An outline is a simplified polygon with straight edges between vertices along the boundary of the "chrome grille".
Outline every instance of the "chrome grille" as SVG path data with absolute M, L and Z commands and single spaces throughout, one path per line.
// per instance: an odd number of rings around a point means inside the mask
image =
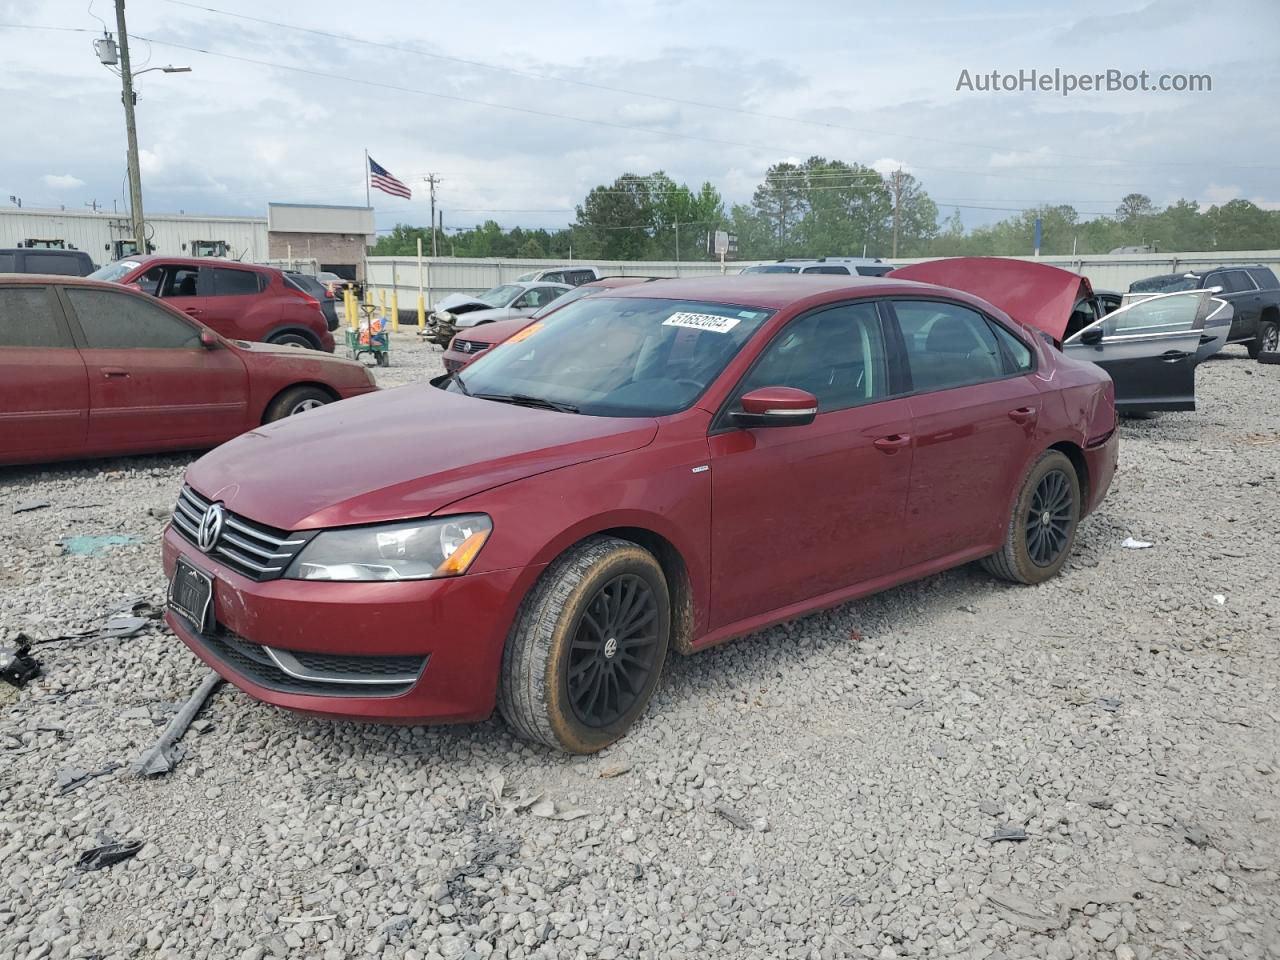
M 296 555 L 314 534 L 310 532 L 292 533 L 263 525 L 226 510 L 223 529 L 208 553 L 243 575 L 258 581 L 276 579 L 283 575 Z M 186 539 L 198 547 L 198 533 L 201 521 L 212 502 L 184 484 L 179 497 L 172 518 L 173 527 Z
M 488 348 L 490 344 L 480 341 L 473 341 L 455 338 L 453 342 L 453 348 L 458 352 L 468 354 L 478 353 Z

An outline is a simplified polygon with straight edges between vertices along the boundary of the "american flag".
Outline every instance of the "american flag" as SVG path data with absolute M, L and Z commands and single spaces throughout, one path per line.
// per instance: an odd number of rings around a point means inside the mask
M 409 188 L 371 158 L 369 158 L 369 168 L 370 186 L 392 195 L 410 199 L 412 195 Z

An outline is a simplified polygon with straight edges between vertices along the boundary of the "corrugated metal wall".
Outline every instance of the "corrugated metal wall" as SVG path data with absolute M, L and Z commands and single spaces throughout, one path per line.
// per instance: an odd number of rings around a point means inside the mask
M 0 247 L 13 247 L 28 239 L 57 239 L 86 252 L 100 265 L 112 258 L 108 249 L 112 241 L 133 236 L 128 215 L 88 211 L 27 210 L 15 208 L 0 210 Z M 191 242 L 197 240 L 222 240 L 228 243 L 232 257 L 255 261 L 268 256 L 266 218 L 203 217 L 180 215 L 147 215 L 147 222 L 154 230 L 151 240 L 157 254 L 189 255 Z
M 1124 291 L 1132 281 L 1154 275 L 1192 270 L 1201 271 L 1220 265 L 1261 263 L 1272 267 L 1280 276 L 1280 250 L 1260 251 L 1166 253 L 1113 255 L 1028 257 L 1019 259 L 1035 260 L 1087 276 L 1094 288 Z M 424 286 L 429 290 L 428 304 L 452 293 L 477 293 L 536 269 L 569 265 L 563 260 L 498 260 L 423 257 Z M 416 303 L 419 282 L 418 261 L 412 257 L 371 257 L 366 260 L 367 277 L 374 289 L 397 290 L 402 308 Z M 574 261 L 574 265 L 598 267 L 608 275 L 683 277 L 720 273 L 718 262 L 628 261 Z M 750 263 L 738 262 L 727 265 L 727 272 L 734 274 Z M 896 260 L 896 264 L 918 263 L 931 258 Z

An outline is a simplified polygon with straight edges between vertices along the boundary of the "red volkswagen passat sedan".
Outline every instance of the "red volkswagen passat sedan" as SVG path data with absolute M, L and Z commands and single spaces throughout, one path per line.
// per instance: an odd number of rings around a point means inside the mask
M 1057 573 L 1071 550 L 1078 521 L 1102 500 L 1118 455 L 1112 384 L 1096 366 L 1071 360 L 1002 312 L 971 295 L 908 281 L 756 275 L 653 282 L 586 297 L 547 317 L 538 329 L 442 381 L 388 391 L 251 431 L 192 464 L 163 548 L 171 586 L 168 624 L 205 661 L 254 697 L 283 707 L 338 716 L 409 722 L 477 720 L 497 706 L 519 735 L 570 751 L 595 752 L 623 734 L 646 706 L 670 647 L 688 654 L 771 624 L 977 559 L 1001 578 L 1035 584 Z M 362 424 L 359 456 L 338 440 L 350 421 Z

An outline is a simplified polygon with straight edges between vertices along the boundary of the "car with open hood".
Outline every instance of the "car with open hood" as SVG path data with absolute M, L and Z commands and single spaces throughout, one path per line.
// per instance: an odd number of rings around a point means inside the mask
M 457 374 L 390 390 L 252 430 L 190 465 L 161 551 L 170 589 L 166 621 L 185 645 L 232 683 L 262 701 L 307 713 L 407 723 L 477 721 L 498 709 L 518 735 L 565 751 L 593 753 L 622 736 L 647 707 L 669 652 L 695 653 L 742 634 L 974 560 L 1006 580 L 1033 585 L 1054 576 L 1068 560 L 1078 525 L 1104 498 L 1115 470 L 1118 446 L 1112 382 L 1097 366 L 1072 359 L 993 305 L 959 291 L 888 278 L 752 276 L 663 280 L 602 291 L 567 305 Z M 359 457 L 332 438 L 359 434 Z
M 317 351 L 226 338 L 166 302 L 119 284 L 60 276 L 0 275 L 0 464 L 38 462 L 212 447 L 264 423 L 316 410 L 332 402 L 377 390 L 372 374 L 359 363 Z
M 442 299 L 431 312 L 427 320 L 426 339 L 444 347 L 458 330 L 529 316 L 574 288 L 566 284 L 530 281 L 501 284 L 479 295 L 452 294 Z
M 1195 410 L 1195 366 L 1222 347 L 1231 324 L 1232 307 L 1206 290 L 1152 295 L 1129 294 L 1112 311 L 1083 276 L 1046 264 L 1013 258 L 965 257 L 929 261 L 897 268 L 889 276 L 967 291 L 997 306 L 1021 322 L 1040 331 L 1069 356 L 1099 365 L 1114 379 L 1117 410 L 1124 413 Z

